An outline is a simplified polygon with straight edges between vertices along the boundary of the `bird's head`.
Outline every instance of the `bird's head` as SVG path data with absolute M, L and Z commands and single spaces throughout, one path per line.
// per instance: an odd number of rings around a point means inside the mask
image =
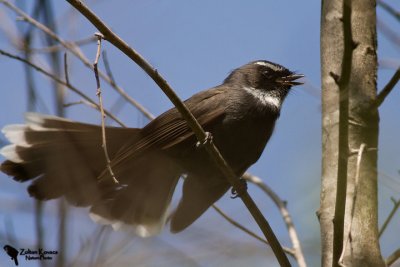
M 297 81 L 300 78 L 304 77 L 304 75 L 295 73 L 280 65 L 266 60 L 257 60 L 242 66 L 234 70 L 224 81 L 225 84 L 233 84 L 235 88 L 243 89 L 264 103 L 268 102 L 279 108 L 283 100 L 286 96 L 292 86 L 300 85 L 304 83 Z

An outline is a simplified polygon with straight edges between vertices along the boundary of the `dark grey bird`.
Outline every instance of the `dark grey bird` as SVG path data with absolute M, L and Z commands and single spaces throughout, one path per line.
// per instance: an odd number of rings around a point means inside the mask
M 107 168 L 101 142 L 101 127 L 72 121 L 57 117 L 30 113 L 26 114 L 26 125 L 6 125 L 2 131 L 12 144 L 2 148 L 1 153 L 7 160 L 0 166 L 1 171 L 13 177 L 18 182 L 32 181 L 28 189 L 29 194 L 37 199 L 44 200 L 54 199 L 64 196 L 68 202 L 75 206 L 90 207 L 91 217 L 98 222 L 111 224 L 115 229 L 127 224 L 133 226 L 140 236 L 149 236 L 158 233 L 169 218 L 171 232 L 180 232 L 191 224 L 206 211 L 209 207 L 229 190 L 230 185 L 202 146 L 196 146 L 197 141 L 192 131 L 176 109 L 172 108 L 159 116 L 142 128 L 126 128 L 106 127 L 107 146 L 111 161 L 111 167 L 119 183 L 114 183 Z M 259 159 L 274 129 L 275 123 L 279 116 L 282 103 L 292 87 L 302 83 L 295 80 L 304 76 L 290 71 L 282 66 L 268 61 L 258 60 L 240 67 L 231 72 L 221 85 L 198 93 L 184 102 L 205 130 L 212 135 L 213 141 L 235 173 L 238 178 L 253 164 Z M 185 176 L 182 197 L 177 207 L 171 212 L 169 206 L 178 181 L 181 176 Z

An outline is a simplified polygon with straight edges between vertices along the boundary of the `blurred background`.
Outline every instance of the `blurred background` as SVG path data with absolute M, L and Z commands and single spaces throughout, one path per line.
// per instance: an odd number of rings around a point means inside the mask
M 306 85 L 294 89 L 285 102 L 275 132 L 261 158 L 249 171 L 260 177 L 285 201 L 295 224 L 308 265 L 320 266 L 319 224 L 316 215 L 319 205 L 321 161 L 321 104 L 319 43 L 320 25 L 320 1 L 283 1 L 193 0 L 125 0 L 111 1 L 85 1 L 112 29 L 155 67 L 183 100 L 199 91 L 220 84 L 230 71 L 252 60 L 266 59 L 283 65 L 306 76 Z M 128 231 L 115 232 L 108 227 L 101 227 L 90 220 L 86 209 L 69 207 L 66 216 L 64 258 L 64 266 L 278 266 L 270 248 L 236 228 L 211 209 L 185 231 L 176 235 L 169 233 L 167 228 L 160 236 L 143 239 Z M 53 81 L 39 73 L 30 70 L 22 63 L 0 55 L 0 127 L 13 123 L 23 123 L 24 112 L 29 111 L 51 114 L 58 114 Z M 380 226 L 394 205 L 390 199 L 400 200 L 400 133 L 399 112 L 400 92 L 397 87 L 380 109 L 379 188 Z M 11 244 L 17 248 L 35 248 L 37 244 L 36 212 L 34 200 L 29 197 L 26 191 L 27 184 L 20 184 L 0 173 L 0 245 Z M 29 56 L 32 62 L 64 79 L 63 55 L 66 49 L 60 48 L 58 56 L 60 65 L 58 70 L 47 48 L 55 44 L 47 36 L 4 5 L 0 4 L 0 49 L 24 57 L 24 41 L 29 40 L 32 51 Z M 92 64 L 96 53 L 96 42 L 89 40 L 97 30 L 65 1 L 38 1 L 10 1 L 22 10 L 43 23 L 53 24 L 58 35 L 66 41 L 86 40 L 79 47 Z M 115 80 L 128 94 L 156 116 L 173 106 L 168 99 L 148 76 L 129 59 L 107 42 L 103 42 L 102 48 L 106 53 Z M 378 5 L 378 55 L 379 59 L 378 88 L 382 88 L 400 65 L 400 42 L 399 21 Z M 149 121 L 104 81 L 102 87 L 104 105 L 130 127 L 142 127 Z M 249 191 L 269 221 L 278 238 L 284 246 L 292 246 L 280 213 L 269 198 L 259 189 L 250 184 Z M 96 84 L 93 72 L 72 54 L 67 52 L 69 81 L 96 101 Z M 58 201 L 50 201 L 43 204 L 43 249 L 57 251 L 59 240 L 59 224 Z M 100 114 L 86 105 L 77 103 L 82 98 L 65 88 L 64 103 L 71 104 L 63 109 L 65 116 L 74 120 L 100 124 Z M 229 216 L 256 232 L 261 233 L 239 198 L 232 201 L 228 193 L 217 203 Z M 382 252 L 386 257 L 400 246 L 399 229 L 400 215 L 396 214 L 381 239 Z M 56 261 L 30 261 L 20 260 L 21 266 L 54 266 Z M 13 266 L 5 253 L 0 253 L 0 266 Z M 400 2 L 386 1 L 399 12 Z M 6 145 L 7 141 L 4 136 L 0 136 L 1 145 Z M 174 200 L 178 199 L 181 190 L 178 186 Z M 99 68 L 104 71 L 102 59 Z M 110 119 L 107 124 L 115 125 Z

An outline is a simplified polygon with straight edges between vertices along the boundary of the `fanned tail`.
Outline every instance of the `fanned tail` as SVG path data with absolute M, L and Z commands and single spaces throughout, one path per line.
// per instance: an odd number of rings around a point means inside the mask
M 55 199 L 64 196 L 68 202 L 76 206 L 91 206 L 92 218 L 98 221 L 116 226 L 126 224 L 134 226 L 139 235 L 146 236 L 156 234 L 163 228 L 167 215 L 167 209 L 181 171 L 172 160 L 158 151 L 148 151 L 133 159 L 128 158 L 113 170 L 120 183 L 116 185 L 108 175 L 103 175 L 99 178 L 106 168 L 106 162 L 102 146 L 101 133 L 101 127 L 93 125 L 75 122 L 61 118 L 33 113 L 26 113 L 26 125 L 9 125 L 3 128 L 3 132 L 11 144 L 2 148 L 0 152 L 7 160 L 0 165 L 0 170 L 20 182 L 33 181 L 28 188 L 29 195 L 41 200 Z M 106 132 L 108 152 L 111 160 L 126 143 L 134 143 L 140 139 L 141 129 L 127 128 L 107 127 Z

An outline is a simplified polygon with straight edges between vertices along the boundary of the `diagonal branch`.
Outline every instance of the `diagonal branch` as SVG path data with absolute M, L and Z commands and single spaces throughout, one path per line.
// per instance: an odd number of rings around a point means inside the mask
M 399 12 L 393 8 L 393 7 L 386 3 L 382 0 L 378 0 L 377 3 L 380 6 L 384 9 L 390 14 L 398 20 L 400 21 L 400 12 Z
M 392 197 L 391 199 L 394 205 L 391 211 L 386 219 L 384 223 L 379 231 L 379 237 L 381 237 L 381 236 L 386 229 L 388 225 L 392 219 L 397 210 L 399 209 L 400 205 L 400 200 L 396 200 Z
M 398 249 L 392 253 L 386 260 L 385 262 L 387 266 L 391 266 L 394 263 L 400 258 L 400 249 Z
M 378 95 L 376 101 L 376 107 L 379 107 L 384 101 L 389 94 L 393 89 L 397 83 L 400 79 L 400 66 L 388 83 L 382 90 Z
M 261 178 L 258 177 L 246 172 L 242 177 L 246 180 L 256 185 L 268 195 L 272 200 L 278 208 L 286 225 L 287 230 L 292 243 L 293 249 L 293 256 L 297 262 L 299 267 L 306 267 L 307 265 L 304 257 L 299 239 L 293 222 L 289 212 L 286 206 L 286 202 L 281 199 L 268 185 L 263 182 Z
M 195 118 L 164 79 L 146 60 L 106 26 L 91 10 L 80 1 L 76 0 L 66 0 L 73 6 L 93 24 L 104 36 L 107 40 L 119 49 L 130 58 L 146 72 L 168 97 L 178 110 L 196 136 L 199 141 L 207 140 L 207 136 L 201 126 Z M 241 184 L 238 178 L 229 166 L 212 142 L 205 142 L 205 147 L 210 156 L 216 163 L 220 170 L 229 181 L 239 195 L 268 240 L 273 251 L 277 259 L 281 266 L 291 266 L 289 261 L 280 244 L 267 221 L 258 208 L 255 203 L 246 190 Z

